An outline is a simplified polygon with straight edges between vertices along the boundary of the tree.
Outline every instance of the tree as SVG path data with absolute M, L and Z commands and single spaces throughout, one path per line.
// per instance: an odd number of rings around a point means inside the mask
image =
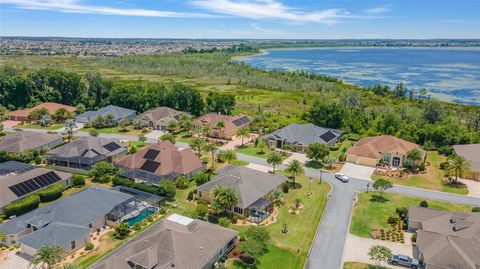
M 218 185 L 213 189 L 212 193 L 215 201 L 222 207 L 224 211 L 230 210 L 238 204 L 239 200 L 238 196 L 232 188 L 226 187 L 219 185 Z
M 416 148 L 407 152 L 407 159 L 411 160 L 412 161 L 414 166 L 416 165 L 418 161 L 422 160 L 423 156 L 422 152 L 417 148 Z
M 47 268 L 48 269 L 52 268 L 53 265 L 61 261 L 61 257 L 60 255 L 63 250 L 63 248 L 59 246 L 50 246 L 46 245 L 39 248 L 31 259 L 30 264 L 35 266 L 40 265 Z
M 92 178 L 93 181 L 98 181 L 96 182 L 104 183 L 109 182 L 111 177 L 114 175 L 116 170 L 114 165 L 105 161 L 101 161 L 101 162 L 96 163 L 92 166 L 87 175 Z
M 282 155 L 279 153 L 275 151 L 271 153 L 267 156 L 267 163 L 269 163 L 273 168 L 273 173 L 275 173 L 276 166 L 281 164 L 283 162 Z
M 141 142 L 145 142 L 147 139 L 144 133 L 140 133 L 138 136 L 138 140 Z
M 212 112 L 216 112 L 227 115 L 231 114 L 234 108 L 236 103 L 234 94 L 230 93 L 209 92 L 206 99 L 206 105 L 208 110 Z
M 174 199 L 176 192 L 176 187 L 174 183 L 171 179 L 161 179 L 158 185 L 158 193 L 159 195 L 164 197 L 169 200 L 170 200 Z
M 74 117 L 73 113 L 70 112 L 64 108 L 60 108 L 54 112 L 53 117 L 57 122 L 63 122 L 66 120 Z
M 471 174 L 472 170 L 470 162 L 466 160 L 463 156 L 454 156 L 448 160 L 445 169 L 448 175 L 454 176 L 454 183 L 457 183 L 459 177 L 465 177 Z
M 99 135 L 99 131 L 95 129 L 90 129 L 89 134 L 90 136 L 97 137 Z
M 286 168 L 285 171 L 286 172 L 292 176 L 293 185 L 292 186 L 294 189 L 296 186 L 296 177 L 304 174 L 305 172 L 303 166 L 300 162 L 299 160 L 293 159 L 288 163 Z
M 200 155 L 205 143 L 203 139 L 199 138 L 194 138 L 191 143 L 190 145 L 191 147 L 195 152 L 199 157 Z
M 160 138 L 161 141 L 169 141 L 173 144 L 177 143 L 176 142 L 175 136 L 171 133 L 167 133 L 163 135 Z
M 225 128 L 225 123 L 222 119 L 222 121 L 218 121 L 216 125 L 216 127 L 219 131 L 219 134 L 220 138 L 223 138 L 223 131 Z
M 316 125 L 328 128 L 335 128 L 337 129 L 342 127 L 345 114 L 345 109 L 341 104 L 325 100 L 316 100 L 309 112 L 310 123 L 311 122 Z
M 27 117 L 28 122 L 29 121 L 33 121 L 35 122 L 40 120 L 42 116 L 46 115 L 50 115 L 49 114 L 48 110 L 44 107 L 43 107 L 36 109 L 31 112 L 30 113 Z
M 178 126 L 176 121 L 172 120 L 168 122 L 167 125 L 167 130 L 172 133 L 173 133 L 177 130 Z
M 195 212 L 198 216 L 200 219 L 204 219 L 205 217 L 208 213 L 208 206 L 204 204 L 197 204 L 195 208 Z
M 38 122 L 39 122 L 40 126 L 44 127 L 49 126 L 52 122 L 52 117 L 49 115 L 42 115 Z
M 212 128 L 210 125 L 206 124 L 205 124 L 201 126 L 201 132 L 205 138 L 208 138 L 209 134 L 210 135 Z
M 76 129 L 77 127 L 76 120 L 72 119 L 67 119 L 65 122 L 64 127 L 66 135 L 67 134 L 69 142 L 70 140 L 71 142 L 73 135 L 75 127 Z
M 306 150 L 307 157 L 314 160 L 314 161 L 318 163 L 322 160 L 330 153 L 330 149 L 324 144 L 318 143 L 309 144 Z
M 379 245 L 373 245 L 369 250 L 368 255 L 370 256 L 370 260 L 374 262 L 377 267 L 379 267 L 382 262 L 386 262 L 390 259 L 392 255 L 392 251 L 387 247 Z
M 126 238 L 129 234 L 130 232 L 130 228 L 127 222 L 122 222 L 121 223 L 115 226 L 113 236 L 117 239 L 122 240 Z
M 381 195 L 383 196 L 384 191 L 393 187 L 393 184 L 389 181 L 381 178 L 379 179 L 374 181 L 373 186 L 373 188 L 379 191 L 380 191 Z
M 442 119 L 444 114 L 443 112 L 444 108 L 441 104 L 441 103 L 435 101 L 431 101 L 426 103 L 424 112 L 424 116 L 427 121 L 432 124 L 436 123 Z
M 248 127 L 242 127 L 238 129 L 237 128 L 236 135 L 241 138 L 241 145 L 243 148 L 244 144 L 244 139 L 250 137 L 250 131 Z
M 236 154 L 234 150 L 230 149 L 231 150 L 225 150 L 221 152 L 221 158 L 229 164 L 234 160 L 238 159 L 237 158 Z
M 270 233 L 263 227 L 256 227 L 254 226 L 247 229 L 244 234 L 245 240 L 240 243 L 239 247 L 246 255 L 251 257 L 258 258 L 263 255 L 268 251 L 268 247 L 271 241 Z
M 4 232 L 0 232 L 0 242 L 5 242 L 6 234 Z
M 203 147 L 203 148 L 206 152 L 210 152 L 211 154 L 211 162 L 212 168 L 214 167 L 215 163 L 215 152 L 217 148 L 217 145 L 214 143 L 206 143 Z
M 265 152 L 265 150 L 268 146 L 265 141 L 261 139 L 259 139 L 255 140 L 259 142 L 257 142 L 256 148 L 260 150 L 260 153 L 264 154 Z

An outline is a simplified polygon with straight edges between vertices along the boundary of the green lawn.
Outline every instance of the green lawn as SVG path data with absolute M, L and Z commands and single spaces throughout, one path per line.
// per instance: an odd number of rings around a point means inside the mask
M 38 124 L 30 124 L 18 125 L 13 128 L 28 129 L 37 129 L 52 130 L 56 130 L 64 127 L 64 124 L 58 123 L 57 124 L 53 124 L 46 127 L 43 127 Z
M 249 143 L 242 147 L 237 148 L 236 151 L 237 153 L 241 153 L 243 154 L 261 158 L 265 159 L 268 157 L 269 153 L 274 152 L 273 150 L 266 148 L 263 153 L 259 149 L 255 147 L 254 143 Z M 281 157 L 284 159 L 286 159 L 285 155 Z
M 298 255 L 288 250 L 284 249 L 271 245 L 269 248 L 268 253 L 260 258 L 259 259 L 256 266 L 246 266 L 238 260 L 229 260 L 227 264 L 227 268 L 239 269 L 250 268 L 248 269 L 259 268 L 303 268 L 304 260 Z
M 382 202 L 375 201 L 375 197 L 379 197 L 380 193 L 375 191 L 371 191 L 368 193 L 360 193 L 358 196 L 358 201 L 353 210 L 352 220 L 350 228 L 350 233 L 358 236 L 369 237 L 369 232 L 373 229 L 389 229 L 390 227 L 387 223 L 387 219 L 389 216 L 396 215 L 395 209 L 399 207 L 418 206 L 423 199 L 415 197 L 388 193 L 384 193 L 383 196 L 388 201 Z M 429 203 L 429 208 L 448 211 L 471 212 L 472 206 L 454 204 L 431 200 L 425 200 Z
M 344 269 L 385 269 L 385 267 L 381 266 L 382 267 L 377 267 L 373 265 L 369 264 L 362 263 L 356 262 L 345 262 L 343 268 Z
M 188 132 L 184 131 L 175 135 L 176 142 L 181 142 L 191 144 L 191 143 L 193 139 L 191 136 L 189 136 Z
M 93 129 L 97 130 L 99 133 L 104 134 L 111 134 L 109 133 L 116 134 L 130 136 L 138 136 L 142 131 L 143 130 L 134 129 L 134 127 L 132 126 L 128 126 L 124 129 L 118 126 L 117 127 L 107 128 L 97 128 L 99 129 L 91 128 L 83 128 L 78 131 L 89 132 Z
M 343 153 L 347 151 L 347 149 L 355 144 L 355 142 L 350 140 L 343 140 L 345 141 L 341 142 L 340 147 L 338 150 L 334 151 L 330 151 L 330 152 L 329 156 L 334 157 L 338 160 L 339 156 Z
M 446 157 L 438 154 L 436 151 L 429 151 L 427 154 L 427 161 L 431 164 L 427 167 L 428 173 L 422 174 L 414 175 L 407 179 L 400 179 L 392 177 L 374 175 L 371 178 L 375 180 L 381 178 L 387 179 L 393 183 L 396 184 L 420 188 L 433 190 L 452 193 L 465 195 L 468 194 L 468 188 L 464 185 L 453 185 L 446 182 L 443 177 L 444 172 L 440 168 L 440 164 L 446 160 Z

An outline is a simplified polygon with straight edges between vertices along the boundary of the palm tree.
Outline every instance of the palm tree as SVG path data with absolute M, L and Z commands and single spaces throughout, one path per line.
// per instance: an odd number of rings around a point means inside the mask
M 203 140 L 200 138 L 194 138 L 191 143 L 191 146 L 192 148 L 196 153 L 199 157 L 201 154 L 201 152 L 204 145 L 204 140 Z
M 459 177 L 464 177 L 469 175 L 472 171 L 471 167 L 471 163 L 461 156 L 455 156 L 450 159 L 447 162 L 445 169 L 449 175 L 453 175 L 455 176 L 454 183 L 457 183 Z
M 281 164 L 283 160 L 281 154 L 277 152 L 272 152 L 267 158 L 267 163 L 268 163 L 273 166 L 273 173 L 275 173 L 276 166 Z
M 58 246 L 51 246 L 45 245 L 38 249 L 30 262 L 30 265 L 34 265 L 35 266 L 39 265 L 46 266 L 47 269 L 49 269 L 53 267 L 51 266 L 61 261 L 60 253 L 63 251 L 62 247 Z
M 113 114 L 108 114 L 105 116 L 105 120 L 106 124 L 110 127 L 110 133 L 111 131 L 112 126 L 113 128 L 115 118 Z
M 225 187 L 220 185 L 218 185 L 214 188 L 212 193 L 214 197 L 216 202 L 221 205 L 224 210 L 225 211 L 230 210 L 235 206 L 238 204 L 239 200 L 238 196 L 232 188 Z
M 223 151 L 222 155 L 223 159 L 229 163 L 232 161 L 237 159 L 237 158 L 236 154 L 234 150 L 230 149 L 231 150 L 227 150 Z
M 170 133 L 174 133 L 176 130 L 178 126 L 176 121 L 172 120 L 168 122 L 167 125 L 167 129 Z
M 416 148 L 407 152 L 407 159 L 411 160 L 415 166 L 417 161 L 422 160 L 422 152 L 417 148 Z
M 285 171 L 292 176 L 293 186 L 294 188 L 296 185 L 296 180 L 295 182 L 296 177 L 304 174 L 305 172 L 303 167 L 300 161 L 295 159 L 293 160 L 291 160 L 287 165 L 287 169 L 286 167 Z
M 209 138 L 208 137 L 211 131 L 212 127 L 209 125 L 202 125 L 201 129 L 201 133 L 203 134 L 205 138 Z
M 237 128 L 236 135 L 241 138 L 241 145 L 243 148 L 244 144 L 244 138 L 249 138 L 250 136 L 250 132 L 249 128 L 245 127 L 242 127 L 238 129 Z
M 217 148 L 217 145 L 214 143 L 206 143 L 204 146 L 204 150 L 211 153 L 211 155 L 212 169 L 213 169 L 215 162 L 215 152 Z
M 219 121 L 218 123 L 217 121 L 216 127 L 219 131 L 219 135 L 220 137 L 218 138 L 222 139 L 223 137 L 223 130 L 225 127 L 225 122 L 223 121 Z
M 77 128 L 76 120 L 74 119 L 67 119 L 64 124 L 65 132 L 66 132 L 68 136 L 68 140 L 71 141 L 73 136 L 74 130 L 76 128 Z

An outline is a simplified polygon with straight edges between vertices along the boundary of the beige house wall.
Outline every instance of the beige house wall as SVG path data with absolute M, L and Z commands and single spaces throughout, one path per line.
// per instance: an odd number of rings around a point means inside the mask
M 359 156 L 355 155 L 347 154 L 346 157 L 346 161 L 348 162 L 357 164 L 362 165 L 374 167 L 377 165 L 378 161 L 377 159 L 373 159 Z

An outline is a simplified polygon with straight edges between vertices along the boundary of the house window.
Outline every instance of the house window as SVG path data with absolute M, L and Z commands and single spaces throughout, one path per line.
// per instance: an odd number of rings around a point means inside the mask
M 241 215 L 243 214 L 243 209 L 238 207 L 234 207 L 234 212 Z
M 71 241 L 71 248 L 72 250 L 76 248 L 76 244 L 75 241 Z
M 93 223 L 90 223 L 89 226 L 89 228 L 93 228 Z
M 198 190 L 197 192 L 199 197 L 202 197 L 202 192 Z
M 386 154 L 383 156 L 383 162 L 385 163 L 389 163 L 390 161 L 390 155 Z

